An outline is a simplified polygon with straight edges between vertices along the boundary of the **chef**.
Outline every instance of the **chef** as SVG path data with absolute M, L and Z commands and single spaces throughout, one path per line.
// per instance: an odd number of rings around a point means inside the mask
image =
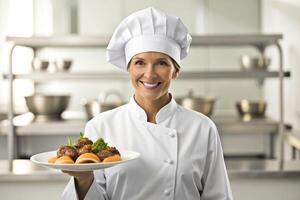
M 123 149 L 135 151 L 141 154 L 140 158 L 133 161 L 102 170 L 91 172 L 65 172 L 72 176 L 62 195 L 62 199 L 115 200 L 162 200 L 166 199 L 175 200 L 229 200 L 233 199 L 223 157 L 222 149 L 217 129 L 213 122 L 207 117 L 197 112 L 186 109 L 177 104 L 169 91 L 172 80 L 176 78 L 180 70 L 180 61 L 187 56 L 190 44 L 192 39 L 186 27 L 178 17 L 166 14 L 154 8 L 147 8 L 136 12 L 125 18 L 115 30 L 107 48 L 107 60 L 124 71 L 128 73 L 135 93 L 128 104 L 106 112 L 99 114 L 87 123 L 84 135 L 94 141 L 101 136 L 110 145 L 115 146 L 119 149 Z

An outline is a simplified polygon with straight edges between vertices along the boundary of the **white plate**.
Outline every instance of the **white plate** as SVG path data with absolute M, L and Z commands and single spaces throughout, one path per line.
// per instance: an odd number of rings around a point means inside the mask
M 75 164 L 58 164 L 48 163 L 48 158 L 56 156 L 56 151 L 52 151 L 41 153 L 34 155 L 30 158 L 31 161 L 39 165 L 41 165 L 47 167 L 61 170 L 72 171 L 89 171 L 107 168 L 130 161 L 136 159 L 141 155 L 137 152 L 131 151 L 124 151 L 120 151 L 120 152 L 122 160 L 120 161 L 113 162 L 97 163 Z

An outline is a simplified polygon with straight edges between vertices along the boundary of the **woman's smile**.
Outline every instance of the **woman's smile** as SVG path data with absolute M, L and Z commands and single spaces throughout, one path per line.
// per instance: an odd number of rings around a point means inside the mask
M 161 82 L 153 82 L 139 81 L 145 88 L 149 90 L 153 90 L 158 88 L 160 86 Z

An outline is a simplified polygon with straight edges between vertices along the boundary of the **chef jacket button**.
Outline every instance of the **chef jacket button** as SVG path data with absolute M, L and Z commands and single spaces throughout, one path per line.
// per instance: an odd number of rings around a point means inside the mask
M 170 194 L 170 190 L 169 189 L 165 189 L 164 191 L 164 195 L 169 196 Z
M 175 138 L 175 133 L 171 132 L 170 131 L 169 136 L 173 138 L 174 136 Z
M 174 161 L 170 159 L 166 159 L 168 160 L 165 160 L 165 162 L 171 165 L 174 164 Z

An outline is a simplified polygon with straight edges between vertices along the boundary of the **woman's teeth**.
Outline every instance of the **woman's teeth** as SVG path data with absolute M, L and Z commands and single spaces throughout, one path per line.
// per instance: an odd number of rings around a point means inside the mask
M 148 89 L 152 89 L 157 87 L 159 84 L 160 83 L 150 83 L 142 82 L 144 86 Z

